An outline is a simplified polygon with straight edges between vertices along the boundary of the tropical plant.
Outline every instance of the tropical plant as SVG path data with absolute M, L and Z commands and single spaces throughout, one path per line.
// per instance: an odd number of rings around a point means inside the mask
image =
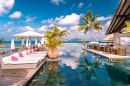
M 78 31 L 79 32 L 83 30 L 84 30 L 85 35 L 89 29 L 89 27 L 93 35 L 97 42 L 99 41 L 97 39 L 93 32 L 92 28 L 99 32 L 100 31 L 102 30 L 101 24 L 103 24 L 99 21 L 96 21 L 96 19 L 98 15 L 98 13 L 95 14 L 93 18 L 92 16 L 92 11 L 87 11 L 86 15 L 86 19 L 85 17 L 81 17 L 81 19 L 85 22 L 78 25 L 81 26 L 77 29 Z
M 48 47 L 50 51 L 51 50 L 53 53 L 56 49 L 57 51 L 57 46 L 59 46 L 63 47 L 63 44 L 64 40 L 63 39 L 59 39 L 59 37 L 66 36 L 70 33 L 69 32 L 65 30 L 61 31 L 59 30 L 61 29 L 56 26 L 54 26 L 50 28 L 51 30 L 52 31 L 47 31 L 45 37 L 47 38 L 47 42 L 46 47 Z
M 16 40 L 19 39 L 23 40 L 22 41 L 22 46 L 24 46 L 24 37 L 17 37 Z
M 130 33 L 130 22 L 129 21 L 125 21 L 126 25 L 127 26 L 123 28 L 122 31 L 127 31 L 126 35 L 128 36 Z
M 4 38 L 1 38 L 0 40 L 0 44 L 4 43 Z
M 85 46 L 85 40 L 81 40 L 82 45 Z
M 39 86 L 43 85 L 50 86 L 60 86 L 65 84 L 63 81 L 63 72 L 57 72 L 55 69 L 54 71 L 52 67 L 52 70 L 46 69 L 43 70 L 40 74 L 36 80 L 38 80 L 33 82 L 32 82 L 30 86 Z
M 81 56 L 85 59 L 83 61 L 78 59 L 77 62 L 78 62 L 78 66 L 81 68 L 84 68 L 82 69 L 84 70 L 79 72 L 83 75 L 85 74 L 86 75 L 86 79 L 89 80 L 93 79 L 90 77 L 94 76 L 96 79 L 98 77 L 96 72 L 95 69 L 101 69 L 101 66 L 102 62 L 101 61 L 97 59 L 97 60 L 93 62 L 93 60 L 92 62 L 93 57 L 90 62 L 88 60 L 85 55 L 85 52 L 83 52 L 82 54 L 81 52 Z

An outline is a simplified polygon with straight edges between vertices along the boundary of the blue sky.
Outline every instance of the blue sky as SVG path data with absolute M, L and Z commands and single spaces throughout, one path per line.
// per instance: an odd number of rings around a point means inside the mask
M 113 16 L 118 5 L 120 0 L 0 0 L 0 38 L 4 37 L 6 41 L 16 37 L 12 37 L 12 35 L 26 31 L 31 30 L 44 34 L 51 26 L 56 25 L 62 30 L 67 30 L 71 33 L 70 34 L 68 37 L 64 37 L 64 39 L 71 39 L 75 38 L 84 39 L 87 41 L 93 41 L 95 40 L 90 31 L 89 30 L 87 34 L 84 34 L 83 32 L 79 32 L 79 33 L 75 30 L 79 27 L 76 25 L 83 21 L 79 19 L 81 18 L 80 17 L 85 15 L 87 10 L 92 10 L 93 15 L 98 12 L 99 14 L 97 21 L 101 21 L 102 23 L 103 30 L 100 32 L 99 33 L 94 30 L 93 29 L 94 33 L 100 42 L 104 37 L 105 39 L 105 33 L 110 23 Z

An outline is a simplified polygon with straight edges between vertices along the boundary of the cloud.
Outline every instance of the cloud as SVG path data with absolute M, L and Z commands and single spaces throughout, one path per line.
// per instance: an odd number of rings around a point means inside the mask
M 80 2 L 78 6 L 78 8 L 81 8 L 82 7 L 84 3 Z
M 12 19 L 20 19 L 22 15 L 23 14 L 19 11 L 17 11 L 12 14 L 8 16 Z
M 68 28 L 66 27 L 59 27 L 61 31 L 66 30 Z
M 34 31 L 36 29 L 34 29 L 29 26 L 21 27 L 23 26 L 16 28 L 21 31 Z
M 74 8 L 75 6 L 75 5 L 74 3 L 70 9 Z
M 82 14 L 78 15 L 74 13 L 70 14 L 72 15 L 67 15 L 65 18 L 61 19 L 58 23 L 58 25 L 75 25 L 79 24 L 80 16 L 81 18 Z
M 60 18 L 56 17 L 55 20 L 55 21 L 59 21 L 65 16 L 60 16 Z
M 64 3 L 66 2 L 63 0 L 51 0 L 51 3 L 53 3 L 57 5 L 59 5 L 59 2 Z
M 100 17 L 97 17 L 96 21 L 100 21 L 107 20 L 113 19 L 111 18 L 114 16 L 110 15 L 106 17 L 102 16 Z
M 87 6 L 90 7 L 92 6 L 92 3 L 91 3 Z
M 3 16 L 3 14 L 8 14 L 13 7 L 14 5 L 15 0 L 0 0 L 0 16 Z
M 8 32 L 11 32 L 12 30 L 13 29 L 8 29 L 7 33 Z
M 8 22 L 7 24 L 9 25 L 14 23 L 14 21 L 12 22 Z
M 34 21 L 34 19 L 38 18 L 36 17 L 30 17 L 30 15 L 29 15 L 27 16 L 26 17 L 26 21 L 24 22 L 30 22 Z
M 54 26 L 54 24 L 51 24 L 50 23 L 49 28 Z
M 76 30 L 80 27 L 77 25 L 73 25 L 75 26 L 71 26 L 70 29 L 71 30 Z
M 53 18 L 46 20 L 42 20 L 41 24 L 42 23 L 53 23 Z
M 42 26 L 39 30 L 38 28 L 38 32 L 43 32 L 47 31 L 48 26 Z

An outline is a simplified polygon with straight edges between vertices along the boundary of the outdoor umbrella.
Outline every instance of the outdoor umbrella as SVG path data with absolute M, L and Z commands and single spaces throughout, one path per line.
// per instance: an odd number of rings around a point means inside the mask
M 45 35 L 32 31 L 25 31 L 27 32 L 20 33 L 12 36 L 23 37 L 27 37 L 28 38 L 29 36 L 30 40 L 30 47 L 31 45 L 31 38 L 38 38 L 36 39 L 41 38 L 45 37 L 43 36 Z M 30 50 L 31 52 L 31 47 Z
M 44 44 L 44 38 L 42 38 L 41 43 L 42 44 Z
M 11 44 L 11 49 L 14 50 L 15 48 L 14 39 L 12 39 Z
M 29 47 L 28 40 L 28 38 L 26 42 L 26 47 Z
M 36 46 L 38 42 L 36 38 L 35 40 L 35 44 Z

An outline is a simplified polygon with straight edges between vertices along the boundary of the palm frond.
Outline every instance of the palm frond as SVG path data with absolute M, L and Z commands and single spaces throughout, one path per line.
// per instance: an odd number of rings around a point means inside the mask
M 0 40 L 0 44 L 4 43 L 4 38 L 1 38 Z
M 99 20 L 98 22 L 94 22 L 93 24 L 93 28 L 97 31 L 100 32 L 98 31 L 102 31 L 101 23 L 102 24 Z
M 86 25 L 86 27 L 84 31 L 85 35 L 89 29 Z
M 98 13 L 96 13 L 92 19 L 91 22 L 94 22 L 96 19 L 98 15 Z
M 80 19 L 84 21 L 84 23 L 88 24 L 88 20 L 86 18 L 82 17 Z
M 87 11 L 87 15 L 86 13 L 87 17 L 86 15 L 88 21 L 91 22 L 92 18 L 92 11 Z
M 87 28 L 86 27 L 84 24 L 83 26 L 82 26 L 77 29 L 78 31 L 79 32 Z

